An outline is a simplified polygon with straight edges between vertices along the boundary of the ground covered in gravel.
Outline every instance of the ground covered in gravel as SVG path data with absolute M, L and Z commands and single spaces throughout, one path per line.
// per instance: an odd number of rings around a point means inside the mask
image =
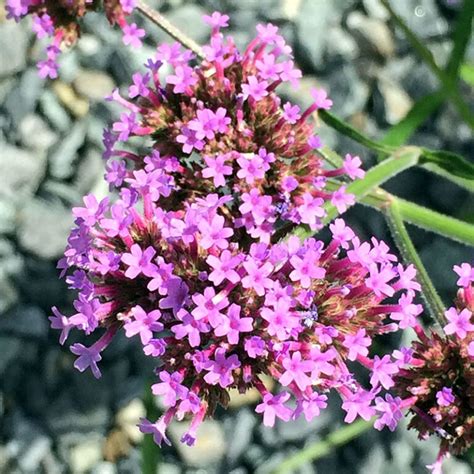
M 47 317 L 53 304 L 67 313 L 72 297 L 57 277 L 56 262 L 63 250 L 72 221 L 71 210 L 87 192 L 105 195 L 101 149 L 102 129 L 118 112 L 102 98 L 116 86 L 127 86 L 132 75 L 153 52 L 157 42 L 170 40 L 150 23 L 147 44 L 137 53 L 123 46 L 119 33 L 107 27 L 103 18 L 88 14 L 84 33 L 76 48 L 61 57 L 60 79 L 49 83 L 39 78 L 34 64 L 42 50 L 33 40 L 29 25 L 6 22 L 0 0 L 0 335 L 0 473 L 86 473 L 103 474 L 140 472 L 140 435 L 135 425 L 145 410 L 141 398 L 151 366 L 131 339 L 116 340 L 104 354 L 102 379 L 96 381 L 90 373 L 81 374 L 72 369 L 73 356 L 59 346 L 57 333 L 49 330 Z M 200 20 L 201 15 L 218 9 L 232 16 L 230 32 L 242 47 L 252 38 L 256 23 L 270 21 L 280 26 L 285 37 L 294 48 L 296 61 L 305 74 L 300 91 L 282 90 L 283 96 L 304 105 L 312 85 L 326 86 L 334 103 L 334 112 L 377 139 L 393 124 L 401 120 L 416 100 L 437 89 L 437 81 L 395 30 L 377 0 L 210 0 L 199 2 L 174 0 L 151 2 L 198 42 L 207 40 L 208 30 Z M 309 424 L 304 420 L 276 424 L 274 429 L 264 428 L 258 415 L 253 412 L 253 396 L 233 398 L 229 411 L 218 414 L 217 421 L 206 421 L 194 449 L 179 444 L 163 450 L 160 474 L 195 473 L 269 474 L 287 455 L 321 438 L 343 422 L 336 399 L 329 410 Z M 403 427 L 394 433 L 370 431 L 315 463 L 303 466 L 300 473 L 420 473 L 436 457 L 437 441 L 421 443 Z M 440 64 L 448 57 L 456 3 L 431 0 L 398 0 L 392 4 L 430 48 Z M 466 192 L 422 170 L 412 170 L 387 187 L 390 191 L 443 212 L 465 219 L 473 215 L 474 207 Z M 452 265 L 469 259 L 467 248 L 415 229 L 413 237 L 446 302 L 454 296 Z M 472 157 L 474 143 L 470 129 L 461 122 L 451 106 L 445 106 L 412 138 L 411 143 L 450 150 Z M 372 211 L 357 208 L 348 212 L 348 219 L 363 237 L 389 238 L 383 221 Z M 342 153 L 358 154 L 369 164 L 376 158 L 366 150 L 328 129 L 322 130 L 325 143 Z M 466 461 L 451 460 L 446 463 L 446 473 L 465 474 L 472 472 Z M 177 442 L 183 429 L 177 422 L 169 434 Z M 474 62 L 474 43 L 467 53 Z M 473 104 L 472 90 L 465 95 Z

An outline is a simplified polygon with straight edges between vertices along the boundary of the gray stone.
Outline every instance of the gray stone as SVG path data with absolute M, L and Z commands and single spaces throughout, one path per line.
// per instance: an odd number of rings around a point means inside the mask
M 309 65 L 316 69 L 321 69 L 324 65 L 324 60 L 327 43 L 327 31 L 329 27 L 340 24 L 341 15 L 345 7 L 350 6 L 353 2 L 349 0 L 337 0 L 330 2 L 322 0 L 304 0 L 300 9 L 296 22 L 297 31 L 296 38 L 296 53 Z
M 348 61 L 355 60 L 359 55 L 359 47 L 354 38 L 339 26 L 335 25 L 328 28 L 327 33 L 327 51 L 328 61 L 342 61 L 340 60 Z
M 362 0 L 363 5 L 369 16 L 382 20 L 387 20 L 390 16 L 385 7 L 381 4 L 380 0 Z
M 42 152 L 46 150 L 55 143 L 58 138 L 57 134 L 53 132 L 41 117 L 35 114 L 27 114 L 22 120 L 19 127 L 19 133 L 22 144 L 29 148 Z
M 0 376 L 2 376 L 9 365 L 12 361 L 17 359 L 18 356 L 21 351 L 22 345 L 20 340 L 9 336 L 4 336 L 0 335 L 0 345 L 1 349 L 0 354 Z
M 110 95 L 115 86 L 113 79 L 107 74 L 101 71 L 89 70 L 80 70 L 74 80 L 73 85 L 77 93 L 92 101 L 100 101 L 104 100 L 106 96 Z
M 15 222 L 16 212 L 14 204 L 9 198 L 0 198 L 0 234 L 10 234 L 14 232 L 15 226 Z
M 404 118 L 413 106 L 413 102 L 406 92 L 394 81 L 389 78 L 384 77 L 380 77 L 378 83 L 377 91 L 381 97 L 381 111 L 386 122 L 390 124 L 396 124 Z
M 60 104 L 58 100 L 56 95 L 49 90 L 45 90 L 40 99 L 40 106 L 43 113 L 50 122 L 55 129 L 66 132 L 66 131 L 70 130 L 71 124 L 71 120 L 69 115 Z
M 409 28 L 422 38 L 426 38 L 447 33 L 448 25 L 446 21 L 440 14 L 434 0 L 398 0 L 390 3 L 395 12 L 401 16 Z M 404 37 L 404 33 L 398 32 L 400 36 Z
M 228 437 L 231 441 L 226 453 L 226 460 L 230 465 L 234 465 L 243 454 L 250 444 L 253 437 L 253 430 L 257 422 L 255 415 L 247 408 L 243 408 L 238 411 L 236 417 L 226 419 L 224 426 L 228 435 Z
M 46 338 L 48 331 L 48 321 L 46 316 L 42 310 L 33 306 L 17 306 L 16 308 L 0 316 L 0 333 L 12 334 L 17 337 L 38 338 Z
M 179 28 L 186 32 L 186 34 L 198 43 L 203 43 L 208 39 L 210 31 L 208 26 L 202 20 L 202 16 L 207 13 L 206 11 L 197 5 L 193 4 L 185 4 L 170 13 L 168 17 L 171 22 Z
M 367 54 L 375 53 L 382 57 L 389 57 L 393 55 L 395 50 L 394 40 L 391 32 L 386 23 L 378 19 L 368 17 L 357 11 L 352 11 L 347 18 L 347 25 L 349 29 L 358 40 L 358 44 L 365 49 Z
M 66 245 L 68 235 L 72 227 L 73 221 L 72 213 L 67 209 L 56 203 L 49 202 L 39 199 L 35 199 L 28 202 L 19 214 L 19 226 L 17 231 L 19 242 L 24 249 L 44 259 L 56 259 L 62 254 Z
M 104 167 L 104 160 L 103 160 L 100 152 L 94 148 L 88 148 L 84 154 L 83 158 L 78 165 L 76 174 L 73 185 L 77 193 L 83 195 L 90 192 L 98 182 L 102 182 L 105 170 Z
M 360 474 L 364 474 L 369 472 L 374 473 L 383 472 L 386 464 L 386 456 L 383 449 L 380 445 L 371 446 L 371 449 L 359 468 L 358 471 Z
M 28 39 L 26 29 L 20 25 L 10 21 L 6 22 L 0 24 L 0 50 L 2 55 L 2 59 L 0 62 L 0 76 L 4 76 L 15 73 L 23 69 L 26 64 L 26 51 L 28 43 Z
M 18 292 L 16 288 L 8 277 L 2 269 L 0 269 L 0 314 L 6 311 L 10 308 L 17 302 L 19 297 Z
M 333 107 L 332 111 L 337 115 L 343 117 L 347 117 L 357 112 L 363 111 L 367 102 L 369 95 L 369 89 L 366 83 L 361 80 L 356 69 L 350 62 L 343 65 L 340 69 L 332 71 L 326 79 L 329 86 L 329 95 L 333 101 Z
M 39 77 L 38 72 L 36 68 L 30 68 L 23 73 L 13 89 L 9 93 L 4 103 L 4 107 L 13 123 L 14 127 L 18 127 L 23 118 L 34 110 L 43 90 L 45 81 Z
M 203 422 L 198 429 L 196 442 L 192 447 L 180 442 L 180 439 L 189 427 L 189 423 L 173 423 L 169 428 L 169 434 L 182 460 L 189 466 L 204 468 L 218 464 L 223 458 L 228 448 L 225 438 L 223 429 L 219 422 L 215 420 L 208 419 Z
M 115 474 L 117 473 L 117 469 L 115 465 L 113 463 L 104 461 L 105 462 L 100 462 L 94 466 L 92 470 L 91 469 L 90 474 Z
M 49 156 L 50 172 L 53 177 L 57 179 L 64 179 L 71 178 L 74 172 L 74 165 L 78 158 L 78 151 L 84 143 L 87 126 L 86 122 L 80 122 L 76 123 L 72 128 L 58 144 Z
M 0 196 L 13 201 L 23 202 L 25 198 L 35 193 L 45 173 L 46 162 L 45 157 L 8 145 L 2 144 L 2 151 L 0 155 L 0 175 L 2 178 L 2 185 L 0 188 Z
M 281 420 L 277 420 L 276 427 L 278 435 L 280 438 L 286 441 L 300 441 L 305 440 L 312 435 L 328 425 L 330 422 L 330 416 L 328 412 L 324 411 L 319 416 L 314 418 L 309 423 L 304 416 L 300 416 L 298 419 L 287 422 L 282 422 Z
M 71 470 L 73 474 L 83 474 L 91 470 L 102 458 L 102 445 L 104 441 L 103 437 L 94 433 L 89 435 L 78 442 L 71 445 L 68 450 L 68 459 Z

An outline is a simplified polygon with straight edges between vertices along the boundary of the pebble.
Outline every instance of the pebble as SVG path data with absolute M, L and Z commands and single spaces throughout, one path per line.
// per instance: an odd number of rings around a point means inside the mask
M 40 153 L 47 150 L 57 141 L 58 137 L 56 133 L 52 131 L 46 122 L 39 116 L 35 114 L 27 114 L 22 120 L 19 126 L 19 133 L 22 144 L 31 149 L 39 152 Z
M 29 338 L 44 339 L 47 337 L 48 329 L 48 320 L 42 310 L 33 306 L 18 306 L 0 317 L 0 333 L 4 333 L 12 335 L 22 338 Z
M 361 47 L 365 46 L 366 54 L 375 53 L 384 58 L 393 56 L 395 49 L 394 39 L 392 34 L 386 23 L 376 18 L 371 18 L 357 11 L 352 11 L 347 18 L 347 25 L 349 29 L 353 34 Z
M 102 447 L 103 439 L 101 436 L 93 435 L 88 435 L 85 439 L 69 448 L 69 458 L 72 474 L 83 474 L 91 470 L 102 458 Z
M 179 441 L 188 428 L 189 423 L 174 423 L 170 425 L 169 432 L 170 436 L 181 458 L 187 465 L 202 468 L 207 468 L 217 464 L 223 459 L 228 448 L 223 429 L 220 423 L 215 420 L 207 419 L 200 426 L 197 433 L 197 438 L 194 446 L 190 447 Z
M 73 217 L 71 211 L 56 203 L 48 202 L 37 198 L 28 202 L 19 213 L 19 222 L 17 231 L 17 235 L 19 242 L 23 249 L 35 255 L 44 259 L 57 259 L 63 252 L 66 245 L 67 238 L 73 225 Z
M 383 100 L 383 111 L 386 122 L 392 125 L 397 123 L 403 119 L 411 109 L 413 105 L 413 102 L 409 95 L 398 85 L 398 83 L 388 78 L 381 77 L 378 82 L 378 90 L 380 93 Z
M 0 50 L 2 55 L 0 63 L 0 77 L 6 76 L 17 72 L 25 68 L 26 62 L 26 51 L 28 44 L 28 38 L 25 29 L 21 26 L 11 21 L 0 23 Z
M 115 86 L 113 79 L 107 74 L 101 71 L 89 70 L 80 70 L 73 81 L 74 88 L 77 93 L 91 101 L 103 101 L 105 97 L 111 94 Z
M 238 460 L 244 453 L 252 441 L 254 428 L 258 422 L 254 414 L 248 408 L 239 410 L 236 416 L 227 418 L 224 423 L 224 428 L 227 432 L 228 438 L 232 440 L 226 452 L 226 461 L 232 466 L 236 464 Z
M 136 398 L 127 405 L 119 410 L 116 416 L 116 423 L 127 435 L 133 443 L 139 443 L 143 439 L 143 435 L 138 428 L 139 421 L 146 416 L 146 411 L 142 400 L 137 398 Z

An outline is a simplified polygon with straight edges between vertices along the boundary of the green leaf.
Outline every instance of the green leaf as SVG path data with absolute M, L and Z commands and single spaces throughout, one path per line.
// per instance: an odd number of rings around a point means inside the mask
M 470 39 L 472 34 L 474 9 L 474 1 L 470 0 L 464 0 L 463 5 L 457 17 L 457 22 L 453 37 L 454 44 L 449 61 L 445 69 L 446 73 L 453 82 L 457 80 L 460 68 Z
M 474 87 L 474 64 L 470 63 L 465 63 L 461 65 L 460 70 L 460 76 L 462 80 L 471 86 Z
M 301 466 L 307 463 L 321 458 L 332 452 L 336 447 L 341 446 L 356 438 L 373 426 L 374 419 L 367 421 L 360 419 L 353 423 L 339 428 L 327 436 L 326 439 L 313 443 L 284 460 L 271 474 L 288 474 L 293 473 Z
M 474 194 L 474 180 L 456 176 L 447 171 L 436 164 L 437 163 L 426 163 L 422 165 L 423 168 L 448 180 L 452 182 L 458 186 Z
M 381 141 L 382 144 L 393 146 L 400 146 L 406 143 L 414 133 L 427 119 L 431 115 L 439 108 L 445 98 L 445 93 L 441 91 L 437 91 L 437 92 L 427 95 L 422 98 L 415 103 L 404 119 L 392 127 Z
M 332 114 L 326 110 L 318 110 L 318 117 L 329 126 L 333 128 L 349 138 L 372 150 L 385 154 L 391 154 L 395 149 L 395 148 L 373 140 L 363 134 L 346 122 Z
M 447 151 L 435 151 L 424 149 L 423 150 L 420 162 L 421 164 L 428 163 L 433 163 L 435 164 L 452 175 L 470 180 L 474 180 L 474 165 L 463 157 L 455 153 Z

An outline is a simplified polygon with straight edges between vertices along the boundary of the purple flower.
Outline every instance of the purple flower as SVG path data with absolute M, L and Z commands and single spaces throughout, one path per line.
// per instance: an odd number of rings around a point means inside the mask
M 75 217 L 83 219 L 85 225 L 91 227 L 95 225 L 97 221 L 103 217 L 105 211 L 108 207 L 109 199 L 106 197 L 99 202 L 95 196 L 90 194 L 83 197 L 85 207 L 74 207 L 72 211 Z
M 217 29 L 226 27 L 228 26 L 229 16 L 216 11 L 209 15 L 203 15 L 203 20 L 212 27 Z
M 128 114 L 123 112 L 120 116 L 120 121 L 113 124 L 113 132 L 119 132 L 118 140 L 123 141 L 128 140 L 129 136 L 134 133 L 137 125 L 136 121 L 137 119 L 135 112 L 131 112 Z
M 248 82 L 242 84 L 242 93 L 244 100 L 245 100 L 251 97 L 257 102 L 269 94 L 267 90 L 268 84 L 266 80 L 259 81 L 256 76 L 249 76 L 247 79 Z
M 300 351 L 294 351 L 292 356 L 284 359 L 282 363 L 285 371 L 278 380 L 283 386 L 287 386 L 293 382 L 297 385 L 300 390 L 303 391 L 311 384 L 311 380 L 306 373 L 310 373 L 314 367 L 314 363 L 309 360 L 303 360 Z
M 293 281 L 299 281 L 303 288 L 310 288 L 312 279 L 320 278 L 324 278 L 326 273 L 325 269 L 317 266 L 318 256 L 315 252 L 309 251 L 301 258 L 295 255 L 291 257 L 290 262 L 294 270 L 290 274 L 290 279 Z
M 242 284 L 243 288 L 251 288 L 260 296 L 264 296 L 266 288 L 270 288 L 273 286 L 273 282 L 268 276 L 273 272 L 273 267 L 268 261 L 261 266 L 259 266 L 255 260 L 251 259 L 243 263 L 243 266 L 246 271 L 246 276 L 242 280 Z
M 445 313 L 446 318 L 449 322 L 444 328 L 445 333 L 448 335 L 456 334 L 460 339 L 464 339 L 467 335 L 468 332 L 474 331 L 474 325 L 470 321 L 472 314 L 467 308 L 459 312 L 454 307 L 450 307 Z
M 370 267 L 370 273 L 369 277 L 365 280 L 367 287 L 373 290 L 374 294 L 379 297 L 383 295 L 389 296 L 393 296 L 395 291 L 389 283 L 396 275 L 395 271 L 393 269 L 390 265 L 386 265 L 379 270 L 376 264 L 372 264 Z
M 265 174 L 265 164 L 263 160 L 258 155 L 250 154 L 245 154 L 247 155 L 242 155 L 237 159 L 240 169 L 237 173 L 237 177 L 241 179 L 245 179 L 248 184 L 253 184 L 255 180 L 259 180 L 264 178 Z
M 139 96 L 146 97 L 148 96 L 150 92 L 148 88 L 148 84 L 150 80 L 150 74 L 146 73 L 146 74 L 135 73 L 132 77 L 133 83 L 129 88 L 129 97 L 134 98 Z
M 367 346 L 368 348 L 371 344 L 371 340 L 369 336 L 367 338 L 365 329 L 360 328 L 355 335 L 347 334 L 344 339 L 343 344 L 345 347 L 349 349 L 348 355 L 348 359 L 353 361 L 356 360 L 358 355 L 367 356 L 368 352 Z
M 304 415 L 306 420 L 309 422 L 314 418 L 320 415 L 321 409 L 325 409 L 327 406 L 327 401 L 328 397 L 326 395 L 320 394 L 317 392 L 312 392 L 308 398 L 303 398 L 299 403 L 293 415 L 294 418 L 297 418 L 302 412 Z
M 137 26 L 135 22 L 129 25 L 127 23 L 122 29 L 124 34 L 123 37 L 123 41 L 125 45 L 130 45 L 133 47 L 138 48 L 142 46 L 141 38 L 145 37 L 145 31 Z
M 188 295 L 189 289 L 185 282 L 180 278 L 170 278 L 166 283 L 167 296 L 160 300 L 159 307 L 163 309 L 171 309 L 175 315 L 182 307 Z
M 436 397 L 438 405 L 444 407 L 450 406 L 455 401 L 455 397 L 451 388 L 445 387 L 444 386 L 441 390 L 436 393 Z
M 152 434 L 155 444 L 161 447 L 163 440 L 167 445 L 171 446 L 171 442 L 169 440 L 166 436 L 166 431 L 167 425 L 164 420 L 164 417 L 161 417 L 157 422 L 153 423 L 146 419 L 141 419 L 139 426 L 140 431 L 145 434 Z
M 258 413 L 263 413 L 263 421 L 265 426 L 273 428 L 276 416 L 284 421 L 289 421 L 292 415 L 292 410 L 283 404 L 290 398 L 290 394 L 286 392 L 283 392 L 276 395 L 269 393 L 265 394 L 262 402 L 256 407 L 255 411 Z
M 401 406 L 402 400 L 398 397 L 394 397 L 388 393 L 384 399 L 381 397 L 375 397 L 375 407 L 378 417 L 373 426 L 378 430 L 382 430 L 385 425 L 393 432 L 396 428 L 399 420 L 402 418 L 403 414 L 401 410 Z
M 171 330 L 175 335 L 177 339 L 182 339 L 187 336 L 191 347 L 198 347 L 201 343 L 201 335 L 210 331 L 209 325 L 202 321 L 196 320 L 190 313 L 183 309 L 180 309 L 177 313 L 177 318 L 183 322 L 181 324 L 177 324 L 171 327 Z
M 223 348 L 219 348 L 215 351 L 214 360 L 215 361 L 209 360 L 205 367 L 208 372 L 204 377 L 204 380 L 211 385 L 219 384 L 221 388 L 226 388 L 234 383 L 234 379 L 232 374 L 232 370 L 239 368 L 241 364 L 236 354 L 230 355 L 227 359 L 225 355 L 227 351 Z
M 189 390 L 181 384 L 184 378 L 181 373 L 177 372 L 170 373 L 163 369 L 159 374 L 160 381 L 162 382 L 153 384 L 151 388 L 154 395 L 158 395 L 163 397 L 163 402 L 166 407 L 171 407 L 176 406 L 177 400 L 186 398 Z
M 359 156 L 353 156 L 349 154 L 345 154 L 345 159 L 343 163 L 343 168 L 345 172 L 350 178 L 354 180 L 358 178 L 363 178 L 365 175 L 365 171 L 361 169 L 361 164 L 362 164 L 361 160 Z
M 247 338 L 245 341 L 244 347 L 247 354 L 252 358 L 257 358 L 265 353 L 265 341 L 258 336 L 252 336 L 251 338 Z
M 179 65 L 175 67 L 175 74 L 167 76 L 167 83 L 174 85 L 173 92 L 176 94 L 181 93 L 185 93 L 189 87 L 193 86 L 197 82 L 197 78 L 192 68 L 188 66 L 184 65 Z
M 462 263 L 460 266 L 456 265 L 453 268 L 460 278 L 457 281 L 457 285 L 463 287 L 468 287 L 474 280 L 474 268 L 470 264 L 466 263 Z
M 375 413 L 375 409 L 371 405 L 374 398 L 374 393 L 370 392 L 361 389 L 350 396 L 343 402 L 342 407 L 347 413 L 344 419 L 345 423 L 352 423 L 358 415 L 359 416 L 368 421 Z
M 122 260 L 128 267 L 125 273 L 125 277 L 132 279 L 136 278 L 140 274 L 150 277 L 154 276 L 158 268 L 151 262 L 156 253 L 155 249 L 150 246 L 143 251 L 138 244 L 133 244 L 130 249 L 130 253 L 124 253 L 121 258 Z
M 300 109 L 298 105 L 293 105 L 289 102 L 286 102 L 283 106 L 283 116 L 287 122 L 291 124 L 295 124 L 301 117 L 300 113 Z
M 50 316 L 48 319 L 50 320 L 52 329 L 60 329 L 61 331 L 59 341 L 62 346 L 67 339 L 70 331 L 75 325 L 71 323 L 68 318 L 61 313 L 59 311 L 56 307 L 52 307 L 52 311 L 54 316 Z
M 202 174 L 204 178 L 213 178 L 213 182 L 216 187 L 220 186 L 224 186 L 226 183 L 225 175 L 231 175 L 233 171 L 232 167 L 225 164 L 228 155 L 221 154 L 214 158 L 206 156 L 204 158 L 207 167 L 202 170 Z
M 375 354 L 373 361 L 372 374 L 370 380 L 371 385 L 375 388 L 380 384 L 383 388 L 387 389 L 391 388 L 394 384 L 393 380 L 391 376 L 397 373 L 399 369 L 398 368 L 397 364 L 393 363 L 389 355 L 385 355 L 381 358 Z
M 197 306 L 191 313 L 197 321 L 203 319 L 211 324 L 215 328 L 224 322 L 224 314 L 220 312 L 230 304 L 226 297 L 220 298 L 215 303 L 213 299 L 217 300 L 215 291 L 213 287 L 208 287 L 204 289 L 204 295 L 197 293 L 192 296 L 192 300 Z
M 215 215 L 210 222 L 202 220 L 198 223 L 198 228 L 201 234 L 201 237 L 199 241 L 200 246 L 206 249 L 213 247 L 224 249 L 228 247 L 229 243 L 227 239 L 233 235 L 234 233 L 232 229 L 228 227 L 224 227 L 225 223 L 225 218 L 219 215 Z
M 346 193 L 346 186 L 344 185 L 337 190 L 333 193 L 331 198 L 331 202 L 337 209 L 339 213 L 346 212 L 347 208 L 355 204 L 355 195 Z
M 227 310 L 227 316 L 225 316 L 221 324 L 215 328 L 214 332 L 218 337 L 226 336 L 229 344 L 238 344 L 240 333 L 251 332 L 253 328 L 253 319 L 249 317 L 240 318 L 241 307 L 233 303 Z
M 153 332 L 157 332 L 163 330 L 163 324 L 157 321 L 161 316 L 161 312 L 158 310 L 154 310 L 148 313 L 140 306 L 138 305 L 131 308 L 131 316 L 124 325 L 125 333 L 127 337 L 131 337 L 139 333 L 142 344 L 145 345 L 149 343 L 153 336 Z
M 413 294 L 409 293 L 405 294 L 402 294 L 399 300 L 398 299 L 399 308 L 398 310 L 390 314 L 390 318 L 395 321 L 399 321 L 399 326 L 401 329 L 405 329 L 409 327 L 414 327 L 417 323 L 417 316 L 423 312 L 423 307 L 419 304 L 413 304 Z
M 240 280 L 240 276 L 234 269 L 240 264 L 242 259 L 240 255 L 233 256 L 229 250 L 223 250 L 219 257 L 213 255 L 209 255 L 206 260 L 208 264 L 213 270 L 208 277 L 216 286 L 221 284 L 226 279 L 232 283 L 236 283 Z
M 327 92 L 323 89 L 312 88 L 310 92 L 314 100 L 314 103 L 317 109 L 323 109 L 328 110 L 332 107 L 333 103 L 332 100 L 328 99 L 327 94 Z
M 95 378 L 101 378 L 101 373 L 97 364 L 101 359 L 100 350 L 94 345 L 90 347 L 86 347 L 79 343 L 74 343 L 70 348 L 72 353 L 79 356 L 74 363 L 74 367 L 81 372 L 83 372 L 88 368 L 90 368 Z

